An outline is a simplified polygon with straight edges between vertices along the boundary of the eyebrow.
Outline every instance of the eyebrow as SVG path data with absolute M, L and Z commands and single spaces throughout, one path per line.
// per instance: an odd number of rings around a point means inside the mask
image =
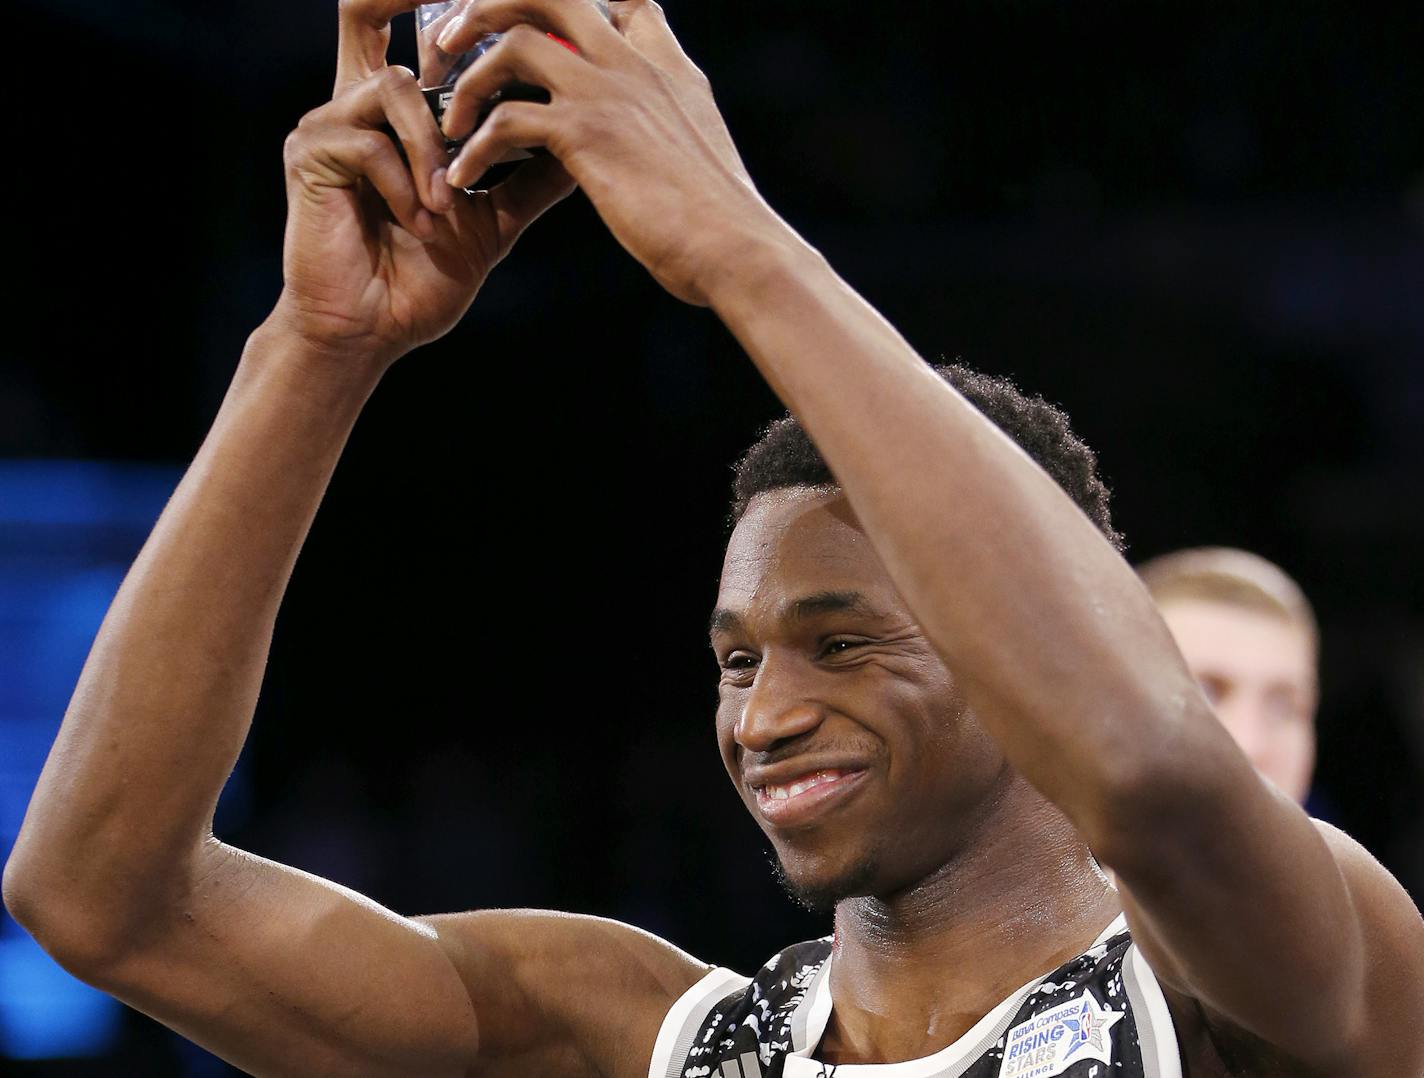
M 831 613 L 847 613 L 866 618 L 880 618 L 880 613 L 863 594 L 855 591 L 823 591 L 796 599 L 784 607 L 782 617 L 789 622 L 801 622 Z M 714 636 L 720 633 L 733 634 L 743 630 L 744 624 L 740 615 L 729 608 L 718 608 L 712 613 L 709 624 L 709 635 Z

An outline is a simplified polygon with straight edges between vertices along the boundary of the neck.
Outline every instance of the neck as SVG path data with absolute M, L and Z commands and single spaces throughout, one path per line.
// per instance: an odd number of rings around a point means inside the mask
M 958 853 L 928 876 L 892 895 L 847 899 L 836 907 L 836 951 L 830 980 L 835 1005 L 819 1057 L 829 1062 L 891 1062 L 923 1057 L 953 1042 L 1005 997 L 1026 982 L 1081 953 L 1121 909 L 1119 899 L 1069 820 L 1016 776 L 1015 787 L 995 804 Z

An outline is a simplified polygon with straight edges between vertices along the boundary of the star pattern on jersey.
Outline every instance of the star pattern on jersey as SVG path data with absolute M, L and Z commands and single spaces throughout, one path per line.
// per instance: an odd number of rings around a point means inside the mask
M 1091 990 L 1084 990 L 1079 997 L 1032 1016 L 1007 1032 L 999 1078 L 1049 1078 L 1062 1073 L 1076 1062 L 1094 1060 L 1107 1064 L 1113 1063 L 1114 1042 L 1111 1033 L 1113 1026 L 1124 1018 L 1124 1013 L 1101 1005 Z
M 1098 1008 L 1096 1000 L 1091 993 L 1085 993 L 1080 1010 L 1076 1016 L 1062 1018 L 1063 1025 L 1069 1030 L 1070 1036 L 1069 1046 L 1064 1058 L 1070 1058 L 1081 1048 L 1088 1046 L 1091 1052 L 1083 1058 L 1102 1054 L 1104 1050 L 1104 1039 L 1114 1024 L 1123 1017 L 1121 1012 Z

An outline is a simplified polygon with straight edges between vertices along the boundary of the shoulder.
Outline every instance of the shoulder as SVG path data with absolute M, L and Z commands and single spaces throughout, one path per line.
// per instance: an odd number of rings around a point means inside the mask
M 749 976 L 740 976 L 727 969 L 713 970 L 679 1001 L 682 1015 L 691 1026 L 706 1026 L 740 1018 L 754 1012 L 764 1019 L 779 1012 L 789 1012 L 800 1002 L 832 953 L 832 941 L 827 938 L 798 943 L 779 951 Z
M 1381 933 L 1418 944 L 1424 941 L 1424 921 L 1419 910 L 1403 887 L 1360 843 L 1338 828 L 1321 820 L 1313 818 L 1312 822 L 1328 846 L 1341 873 L 1366 931 Z
M 1340 1051 L 1338 1068 L 1330 1073 L 1350 1078 L 1424 1073 L 1424 1027 L 1418 1020 L 1424 1013 L 1424 920 L 1408 893 L 1368 851 L 1346 833 L 1322 820 L 1311 820 L 1329 849 L 1349 895 L 1353 914 L 1352 923 L 1315 926 L 1314 931 L 1357 934 L 1363 959 L 1357 997 L 1361 1002 L 1358 1021 L 1342 1020 L 1338 1030 Z M 1225 1061 L 1225 1073 L 1234 1066 L 1267 1067 L 1277 1074 L 1297 1073 L 1267 1044 L 1237 1029 L 1193 999 L 1169 991 L 1174 1018 L 1184 1036 L 1184 1052 L 1194 1039 L 1206 1055 Z
M 832 940 L 828 937 L 794 944 L 776 953 L 754 972 L 750 978 L 743 978 L 739 992 L 747 998 L 748 1005 L 754 1004 L 764 1013 L 793 1007 L 805 994 L 810 985 L 830 957 L 833 949 Z
M 1424 1027 L 1419 1020 L 1424 1013 L 1424 918 L 1406 890 L 1365 848 L 1338 828 L 1318 820 L 1314 823 L 1329 847 L 1347 887 L 1357 920 L 1353 929 L 1359 932 L 1364 955 L 1363 983 L 1364 1023 L 1354 1034 L 1360 1050 L 1368 1057 L 1387 1045 L 1391 1060 L 1362 1073 L 1392 1074 L 1409 1072 L 1408 1062 L 1424 1074 Z M 1403 1065 L 1402 1072 L 1392 1068 Z
M 489 910 L 416 918 L 435 932 L 468 992 L 476 1015 L 481 1060 L 529 1061 L 520 1071 L 537 1072 L 541 1061 L 581 1059 L 592 1073 L 645 1076 L 657 1033 L 669 1008 L 713 968 L 659 937 L 629 925 L 605 918 L 537 910 Z M 563 1061 L 561 1074 L 576 1069 Z
M 831 936 L 793 944 L 776 953 L 752 976 L 754 982 L 791 988 L 803 987 L 806 981 L 817 972 L 832 954 L 833 942 Z
M 675 1076 L 716 1074 L 721 1066 L 753 1054 L 764 1061 L 805 1041 L 804 1013 L 809 994 L 833 951 L 830 939 L 797 943 L 775 954 L 748 978 L 723 969 L 714 970 L 685 995 L 670 1012 L 658 1038 L 652 1073 Z

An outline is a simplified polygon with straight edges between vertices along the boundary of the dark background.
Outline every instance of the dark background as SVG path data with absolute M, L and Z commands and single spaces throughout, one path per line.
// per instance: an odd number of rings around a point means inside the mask
M 1405 5 L 1133 5 L 1026 0 L 935 5 L 667 0 L 672 25 L 709 75 L 761 192 L 931 359 L 960 357 L 1062 403 L 1101 458 L 1134 561 L 1184 544 L 1225 543 L 1258 550 L 1292 571 L 1318 606 L 1325 640 L 1317 810 L 1359 837 L 1418 897 L 1424 894 L 1424 559 L 1424 141 L 1418 12 Z M 716 672 L 704 639 L 725 533 L 729 465 L 781 408 L 713 316 L 671 300 L 615 245 L 577 194 L 528 234 L 451 337 L 399 363 L 363 416 L 295 574 L 245 763 L 250 795 L 231 813 L 223 838 L 351 885 L 404 913 L 515 905 L 595 912 L 634 921 L 717 963 L 748 969 L 791 940 L 825 931 L 778 895 L 758 836 L 723 776 L 711 734 Z M 11 7 L 11 283 L 0 371 L 0 456 L 184 462 L 196 451 L 250 331 L 278 292 L 284 134 L 329 94 L 335 43 L 335 2 L 38 4 Z M 110 1060 L 33 1066 L 53 1075 L 220 1073 L 136 1014 Z M 397 58 L 411 59 L 409 18 L 396 24 Z

